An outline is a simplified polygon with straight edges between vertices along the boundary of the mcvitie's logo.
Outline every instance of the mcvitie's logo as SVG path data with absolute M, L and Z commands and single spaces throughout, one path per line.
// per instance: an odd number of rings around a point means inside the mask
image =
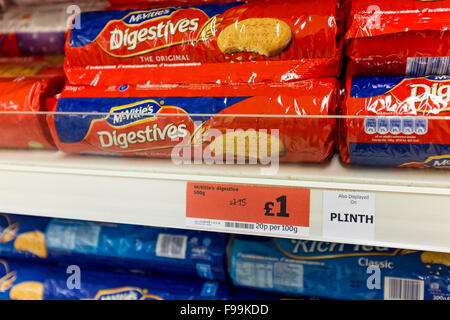
M 118 128 L 125 127 L 154 117 L 154 113 L 158 112 L 160 109 L 160 105 L 156 101 L 152 100 L 145 100 L 123 106 L 115 107 L 110 110 L 111 114 L 106 118 L 106 122 L 113 127 Z

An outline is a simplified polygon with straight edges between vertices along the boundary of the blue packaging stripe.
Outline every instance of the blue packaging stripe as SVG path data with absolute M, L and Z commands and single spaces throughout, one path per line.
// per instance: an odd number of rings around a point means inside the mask
M 152 114 L 157 113 L 161 106 L 175 106 L 190 114 L 216 114 L 225 109 L 248 98 L 249 97 L 155 97 L 137 98 L 63 98 L 58 100 L 57 112 L 84 113 L 82 114 L 55 114 L 54 119 L 55 125 L 59 140 L 64 143 L 74 143 L 82 141 L 88 133 L 91 126 L 92 121 L 96 119 L 103 119 L 108 117 L 107 113 L 111 112 L 111 108 L 133 104 L 143 101 L 145 105 L 148 105 L 148 100 L 152 100 L 156 102 Z M 192 121 L 205 122 L 210 116 L 195 116 Z M 186 119 L 190 119 L 188 115 Z
M 121 20 L 131 13 L 133 12 L 142 13 L 152 10 L 160 10 L 161 8 L 156 9 L 138 10 L 110 10 L 91 12 L 82 12 L 80 16 L 80 28 L 72 27 L 70 35 L 70 47 L 81 47 L 89 44 L 95 40 L 96 38 L 110 21 L 115 20 Z M 202 10 L 209 18 L 222 13 L 233 7 L 244 4 L 241 2 L 233 2 L 231 3 L 227 3 L 209 4 L 190 7 L 195 8 Z M 166 7 L 169 8 L 189 8 L 185 6 L 177 6 L 175 7 Z M 141 22 L 149 21 L 147 20 L 142 20 Z
M 199 277 L 211 280 L 226 280 L 226 249 L 229 237 L 227 234 L 197 231 L 129 225 L 100 223 L 84 221 L 45 218 L 4 214 L 0 216 L 0 257 L 17 258 L 26 258 L 62 263 L 76 261 L 94 267 L 116 268 L 127 270 L 134 269 L 163 274 L 178 274 L 190 277 Z M 33 233 L 34 244 L 28 248 L 22 245 L 18 246 L 16 240 L 27 236 L 29 232 Z
M 350 97 L 355 98 L 363 98 L 376 97 L 387 93 L 393 89 L 396 86 L 401 83 L 404 79 L 408 79 L 408 77 L 354 77 L 352 79 Z M 430 80 L 449 80 L 450 76 L 431 76 L 426 78 Z
M 69 260 L 73 255 L 88 263 L 128 269 L 141 269 L 164 273 L 182 274 L 216 280 L 226 280 L 225 261 L 225 251 L 228 241 L 228 235 L 185 230 L 145 227 L 146 226 L 99 224 L 89 222 L 53 219 L 47 230 L 46 237 L 49 250 L 54 258 L 60 260 Z M 207 264 L 211 270 L 209 274 L 198 273 L 197 264 Z M 59 239 L 75 238 L 71 247 L 61 243 L 50 238 Z M 64 229 L 65 234 L 52 231 Z M 90 233 L 85 232 L 89 229 Z
M 83 267 L 79 267 L 77 275 L 75 270 L 68 271 L 68 266 L 63 268 L 39 263 L 10 259 L 0 261 L 0 279 L 4 277 L 8 272 L 14 274 L 8 286 L 3 283 L 0 293 L 0 300 L 21 299 L 54 300 L 80 300 L 84 299 L 107 300 L 136 300 L 140 299 L 151 300 L 227 300 L 231 298 L 230 287 L 226 284 L 215 282 L 195 280 L 189 280 L 174 277 L 168 278 L 128 273 L 117 273 L 93 270 Z M 29 290 L 34 290 L 30 295 Z
M 421 163 L 431 167 L 450 166 L 450 145 L 426 144 L 398 144 L 376 143 L 349 143 L 350 162 L 354 164 L 366 165 L 389 166 L 399 166 L 412 163 Z M 448 155 L 448 157 L 443 157 L 443 155 Z M 433 157 L 434 154 L 437 158 Z
M 82 280 L 80 289 L 67 289 L 67 275 L 64 269 L 60 268 L 55 268 L 57 276 L 48 277 L 45 283 L 44 299 L 49 300 L 53 300 L 57 299 L 70 300 L 92 299 L 99 300 L 181 300 L 226 300 L 230 298 L 230 288 L 225 284 L 220 284 L 217 282 L 208 282 L 193 280 L 188 280 L 185 278 L 167 278 L 154 276 L 104 272 L 81 269 Z

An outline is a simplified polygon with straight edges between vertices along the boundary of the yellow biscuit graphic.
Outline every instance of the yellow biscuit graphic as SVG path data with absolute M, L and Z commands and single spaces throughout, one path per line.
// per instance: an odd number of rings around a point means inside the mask
M 0 243 L 6 243 L 12 241 L 15 237 L 19 229 L 19 224 L 17 223 L 13 223 L 15 224 L 11 224 L 5 228 L 4 228 L 3 232 L 0 233 Z
M 35 231 L 36 232 L 27 232 L 22 234 L 17 237 L 14 243 L 14 247 L 19 251 L 29 252 L 39 257 L 43 258 L 47 258 L 48 254 L 47 249 L 45 243 L 45 237 L 44 233 Z
M 28 281 L 30 282 L 23 282 L 13 287 L 10 291 L 10 298 L 13 300 L 43 300 L 44 289 L 44 285 L 39 282 Z
M 450 267 L 450 253 L 430 252 L 423 252 L 421 255 L 421 259 L 423 263 L 428 264 L 441 264 Z
M 217 137 L 209 146 L 211 152 L 217 155 L 233 155 L 236 157 L 244 157 L 247 159 L 257 159 L 270 158 L 275 156 L 279 156 L 285 153 L 286 150 L 284 144 L 280 141 L 278 137 L 262 132 L 251 130 L 244 131 L 242 130 L 237 130 Z
M 9 290 L 14 282 L 16 281 L 17 277 L 17 272 L 15 271 L 13 271 L 6 274 L 1 278 L 0 279 L 0 292 L 3 292 Z
M 270 18 L 250 18 L 228 25 L 220 34 L 217 41 L 219 49 L 225 54 L 229 54 L 239 52 L 251 52 L 270 57 L 280 54 L 290 43 L 292 39 L 292 32 L 288 24 L 281 20 Z

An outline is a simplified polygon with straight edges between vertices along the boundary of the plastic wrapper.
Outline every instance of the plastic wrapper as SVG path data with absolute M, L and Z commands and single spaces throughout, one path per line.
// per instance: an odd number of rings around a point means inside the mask
M 25 57 L 0 57 L 0 77 L 11 77 L 47 75 L 51 75 L 64 77 L 63 62 L 65 57 L 61 56 L 29 56 Z
M 128 273 L 117 273 L 87 269 L 81 266 L 75 265 L 60 267 L 39 263 L 34 263 L 18 260 L 0 258 L 0 300 L 225 300 L 230 299 L 230 288 L 225 284 L 212 281 L 200 281 L 175 278 L 167 278 Z M 76 277 L 76 272 L 79 272 L 79 278 Z
M 339 146 L 342 159 L 348 163 L 366 165 L 430 168 L 450 168 L 450 122 L 448 121 L 450 113 L 450 76 L 439 76 L 422 78 L 382 77 L 364 78 L 356 77 L 347 79 L 345 98 L 342 113 L 344 117 L 340 123 Z
M 286 81 L 339 75 L 342 42 L 336 40 L 340 29 L 337 23 L 340 8 L 335 1 L 262 0 L 260 1 L 223 3 L 194 6 L 179 6 L 154 8 L 146 10 L 115 10 L 81 13 L 81 28 L 72 28 L 66 43 L 66 59 L 65 70 L 69 83 L 79 85 L 114 85 L 118 83 L 139 84 L 196 83 Z
M 307 295 L 335 299 L 378 300 L 449 300 L 450 294 L 447 289 L 450 282 L 450 254 L 446 253 L 416 251 L 388 248 L 299 240 L 253 237 L 235 237 L 230 254 L 230 275 L 235 285 L 250 288 L 296 295 Z M 377 272 L 368 267 L 379 268 L 379 278 L 372 276 Z
M 46 122 L 46 115 L 44 114 L 47 110 L 46 103 L 47 98 L 61 91 L 64 84 L 64 78 L 61 76 L 50 76 L 8 77 L 0 77 L 0 120 L 1 124 L 0 131 L 0 148 L 26 148 L 51 149 L 55 148 L 51 135 Z
M 349 58 L 348 65 L 348 75 L 380 76 L 400 76 L 404 75 L 411 76 L 443 75 L 450 74 L 450 31 L 448 30 L 450 18 L 450 0 L 436 1 L 426 1 L 406 0 L 400 1 L 378 0 L 360 0 L 352 2 L 351 22 L 346 37 L 349 42 L 346 48 L 346 54 Z
M 327 160 L 334 151 L 335 119 L 327 117 L 334 112 L 337 92 L 337 79 L 302 80 L 284 85 L 274 84 L 194 85 L 142 86 L 83 87 L 67 86 L 52 107 L 48 119 L 49 125 L 58 148 L 65 153 L 82 153 L 167 158 L 180 162 L 192 160 L 211 160 L 220 163 L 230 160 L 266 163 L 275 160 L 287 162 L 319 162 Z
M 226 270 L 226 248 L 228 244 L 229 236 L 225 234 L 163 228 L 68 220 L 5 214 L 0 214 L 0 257 L 16 258 L 57 263 L 71 262 L 79 263 L 98 268 L 107 268 L 113 270 L 140 270 L 148 272 L 223 281 L 227 279 Z
M 101 1 L 94 1 L 92 2 L 81 2 L 70 8 L 68 3 L 43 4 L 32 6 L 20 7 L 14 6 L 5 11 L 0 20 L 0 56 L 22 56 L 45 55 L 64 55 L 64 47 L 67 31 L 74 15 L 83 11 L 100 10 L 106 7 L 108 4 Z M 80 24 L 79 20 L 75 19 L 73 24 Z

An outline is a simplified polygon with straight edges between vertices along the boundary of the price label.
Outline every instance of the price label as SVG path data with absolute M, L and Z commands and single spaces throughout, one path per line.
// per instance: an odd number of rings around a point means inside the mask
M 245 185 L 204 183 L 198 182 L 187 182 L 186 225 L 190 227 L 197 227 L 234 232 L 244 231 L 258 234 L 292 236 L 308 236 L 310 224 L 310 190 L 301 188 Z

